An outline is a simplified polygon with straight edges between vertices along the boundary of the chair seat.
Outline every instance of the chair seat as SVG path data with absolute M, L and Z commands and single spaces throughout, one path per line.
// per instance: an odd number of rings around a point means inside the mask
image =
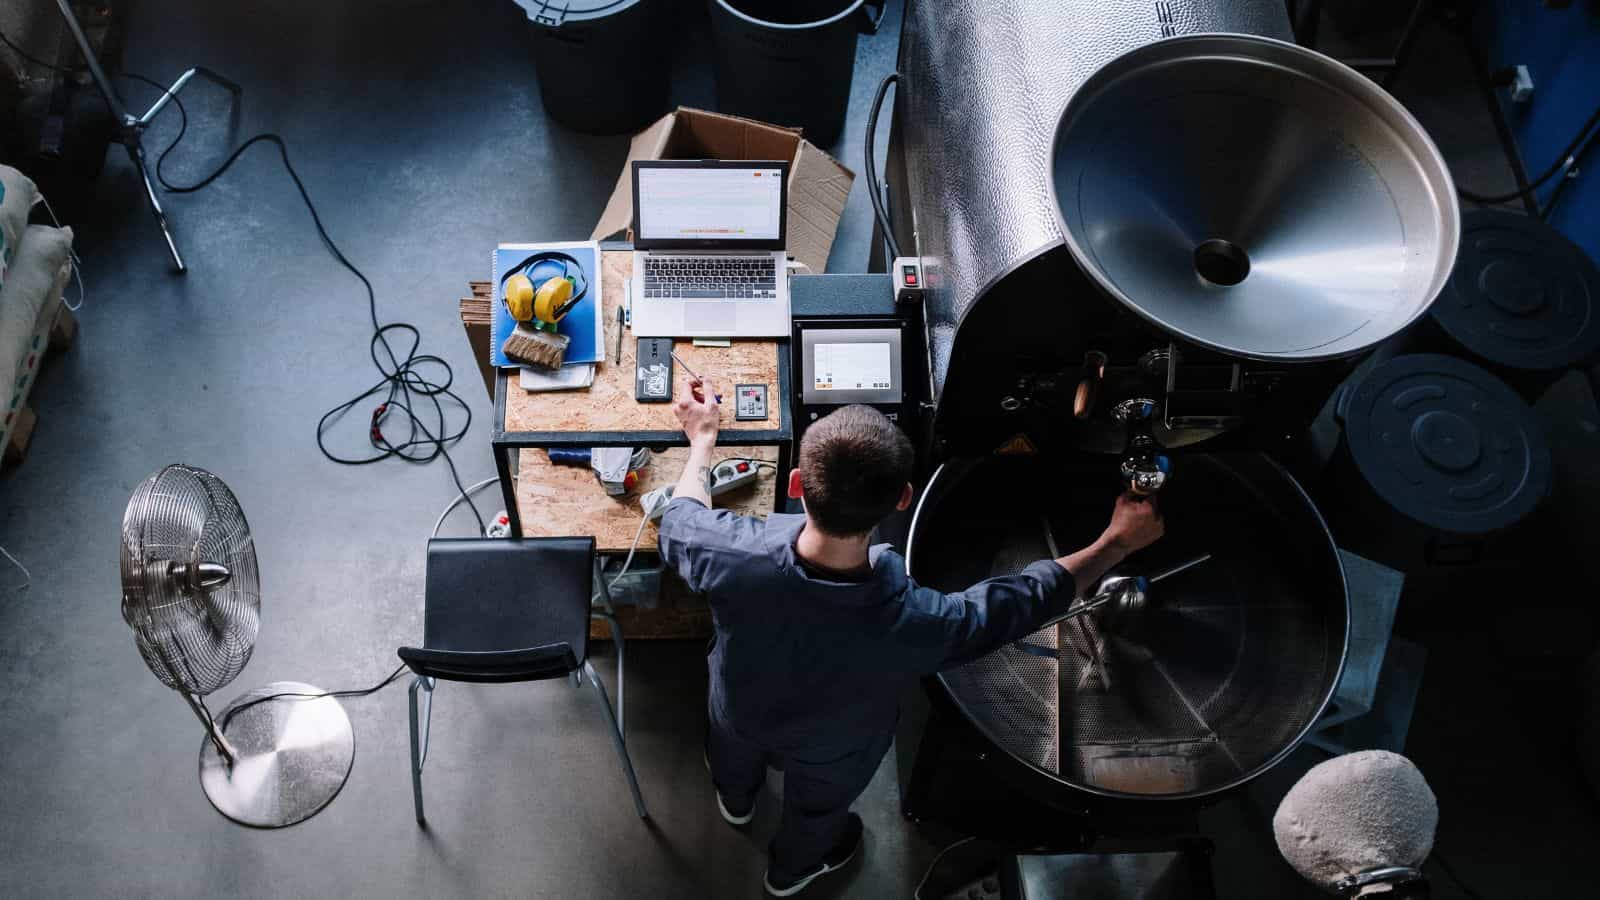
M 436 539 L 429 542 L 425 600 L 424 649 L 445 651 L 487 653 L 520 650 L 564 643 L 570 647 L 576 666 L 586 660 L 595 544 L 593 537 L 510 540 L 506 539 Z

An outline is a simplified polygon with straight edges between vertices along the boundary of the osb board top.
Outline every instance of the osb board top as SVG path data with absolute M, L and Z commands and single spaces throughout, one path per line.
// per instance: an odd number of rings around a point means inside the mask
M 677 483 L 690 451 L 684 446 L 653 452 L 651 462 L 640 471 L 637 489 L 624 496 L 609 496 L 588 467 L 553 465 L 543 449 L 520 449 L 516 495 L 523 533 L 527 538 L 594 534 L 600 551 L 626 552 L 632 544 L 642 516 L 638 498 L 651 489 Z M 714 498 L 714 506 L 763 517 L 774 509 L 777 477 L 773 469 L 764 469 L 757 482 Z M 778 448 L 771 446 L 717 446 L 713 460 L 744 456 L 776 465 Z M 648 550 L 657 546 L 657 523 L 651 522 L 640 537 L 639 547 Z
M 632 275 L 633 259 L 631 251 L 603 251 L 602 315 L 605 327 L 605 360 L 597 365 L 594 384 L 586 390 L 535 393 L 521 390 L 514 371 L 508 373 L 503 430 L 510 432 L 582 432 L 679 431 L 669 403 L 639 403 L 635 398 L 634 374 L 637 340 L 625 332 L 621 364 L 614 362 L 618 333 L 617 310 L 623 306 L 625 285 Z M 721 428 L 725 432 L 779 429 L 781 420 L 781 397 L 778 372 L 781 347 L 776 340 L 734 341 L 730 347 L 696 347 L 688 340 L 675 341 L 674 350 L 694 371 L 713 380 L 725 400 Z M 761 421 L 735 421 L 733 409 L 733 389 L 735 384 L 766 384 L 768 388 L 768 418 Z M 688 377 L 680 365 L 673 373 L 674 390 L 679 390 Z

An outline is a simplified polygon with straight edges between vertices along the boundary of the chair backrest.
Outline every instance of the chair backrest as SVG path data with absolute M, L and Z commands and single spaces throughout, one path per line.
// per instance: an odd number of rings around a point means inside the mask
M 401 647 L 399 657 L 417 674 L 457 681 L 503 682 L 558 677 L 574 670 L 586 660 L 595 554 L 594 537 L 524 539 L 434 539 L 428 545 L 423 648 Z
M 444 680 L 489 683 L 527 681 L 558 677 L 568 674 L 579 665 L 570 646 L 562 642 L 525 650 L 464 652 L 431 650 L 423 648 L 401 647 L 397 653 L 404 663 L 417 674 Z

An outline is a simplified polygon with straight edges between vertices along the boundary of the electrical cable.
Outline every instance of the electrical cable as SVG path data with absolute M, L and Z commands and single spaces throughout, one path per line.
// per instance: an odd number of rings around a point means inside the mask
M 1558 173 L 1563 173 L 1576 163 L 1575 155 L 1586 142 L 1595 126 L 1600 123 L 1600 107 L 1598 105 L 1576 135 L 1550 166 L 1538 177 L 1523 187 L 1509 193 L 1498 195 L 1482 195 L 1457 186 L 1458 193 L 1467 200 L 1481 204 L 1497 204 L 1534 196 L 1536 191 Z
M 331 691 L 313 693 L 301 692 L 277 692 L 256 698 L 229 709 L 219 724 L 219 729 L 225 733 L 228 726 L 236 715 L 245 710 L 265 702 L 283 698 L 317 699 L 326 697 L 345 698 L 355 698 L 368 696 L 382 689 L 395 681 L 407 667 L 402 663 L 381 682 L 369 688 Z
M 0 555 L 2 555 L 24 574 L 25 580 L 23 584 L 10 590 L 16 591 L 25 590 L 31 586 L 31 574 L 27 568 L 14 556 L 2 546 L 0 546 Z
M 1435 862 L 1440 869 L 1447 874 L 1450 878 L 1470 900 L 1486 900 L 1483 896 L 1464 881 L 1436 848 L 1429 858 Z
M 445 520 L 451 512 L 465 500 L 469 494 L 475 493 L 488 485 L 498 483 L 499 479 L 495 476 L 485 479 L 466 488 L 465 492 L 456 496 L 443 510 L 436 521 L 429 538 L 436 538 Z
M 472 412 L 464 399 L 452 390 L 454 369 L 441 356 L 419 353 L 421 338 L 420 329 L 405 320 L 382 324 L 378 320 L 375 289 L 364 273 L 349 260 L 332 239 L 291 160 L 285 140 L 276 133 L 264 132 L 247 139 L 218 167 L 194 184 L 176 185 L 164 175 L 164 164 L 187 133 L 187 111 L 180 98 L 158 82 L 136 73 L 121 73 L 162 91 L 180 112 L 179 132 L 158 156 L 155 171 L 157 180 L 168 192 L 184 194 L 202 190 L 226 173 L 248 149 L 262 142 L 276 146 L 283 165 L 292 180 L 322 242 L 335 261 L 360 281 L 366 294 L 372 332 L 369 342 L 369 356 L 382 377 L 371 387 L 324 413 L 317 423 L 317 446 L 326 459 L 342 465 L 367 465 L 394 458 L 414 463 L 427 463 L 443 457 L 455 485 L 476 518 L 480 533 L 485 530 L 484 518 L 468 494 L 447 446 L 464 438 L 472 423 Z M 370 414 L 367 439 L 376 452 L 372 455 L 355 457 L 338 455 L 328 448 L 325 437 L 330 427 L 366 400 L 382 397 Z M 397 442 L 383 433 L 383 423 L 396 408 L 405 416 L 406 435 Z M 465 412 L 465 422 L 451 430 L 442 400 L 447 399 Z M 394 331 L 406 334 L 411 343 L 403 354 L 397 353 L 389 335 Z M 432 404 L 431 429 L 412 405 Z M 440 380 L 431 380 L 422 370 L 436 365 Z
M 78 285 L 78 301 L 76 306 L 67 302 L 63 296 L 62 303 L 70 311 L 75 313 L 81 310 L 85 299 L 86 289 L 81 272 L 82 268 L 82 262 L 75 249 L 69 245 L 69 258 L 72 264 L 72 274 Z M 36 203 L 42 205 L 56 228 L 64 227 L 44 194 L 40 193 L 36 195 Z
M 957 848 L 979 840 L 974 836 L 968 836 L 956 840 L 939 851 L 930 863 L 923 876 L 913 891 L 912 896 L 913 900 L 933 900 L 933 898 L 924 896 L 923 891 L 927 886 L 935 871 L 946 854 Z
M 613 589 L 628 572 L 635 557 L 643 532 L 650 521 L 652 510 L 644 510 L 641 497 L 641 521 L 631 542 L 629 550 L 619 571 L 607 584 L 607 591 Z M 747 462 L 757 469 L 767 468 L 777 472 L 777 466 L 771 462 L 750 457 L 728 457 L 713 462 L 712 469 L 724 462 Z
M 1548 221 L 1569 184 L 1580 174 L 1580 168 L 1585 157 L 1600 141 L 1600 128 L 1596 128 L 1589 136 L 1582 147 L 1573 155 L 1571 163 L 1565 170 L 1552 191 L 1544 206 L 1540 209 L 1539 218 L 1544 221 Z
M 650 520 L 650 512 L 642 510 L 641 521 L 631 543 L 628 553 L 620 570 L 607 584 L 607 591 L 612 590 L 629 571 L 643 533 Z
M 901 256 L 900 248 L 895 238 L 889 215 L 883 199 L 875 159 L 875 136 L 882 105 L 890 85 L 898 82 L 899 72 L 892 72 L 883 79 L 878 88 L 869 114 L 864 141 L 865 156 L 864 165 L 864 176 L 877 222 L 890 252 L 890 261 Z
M 24 60 L 33 64 L 58 73 L 73 74 L 77 69 L 58 65 L 44 61 L 28 53 L 10 39 L 4 32 L 0 30 L 0 43 L 2 43 Z

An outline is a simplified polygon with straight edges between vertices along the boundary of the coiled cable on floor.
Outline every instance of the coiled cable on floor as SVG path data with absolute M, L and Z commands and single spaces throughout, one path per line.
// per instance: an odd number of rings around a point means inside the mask
M 359 280 L 365 291 L 372 330 L 368 352 L 381 377 L 373 386 L 327 411 L 318 421 L 316 436 L 318 448 L 327 459 L 343 465 L 367 465 L 394 458 L 419 464 L 443 457 L 456 487 L 477 519 L 480 534 L 485 528 L 483 517 L 465 488 L 447 446 L 463 438 L 471 427 L 472 411 L 463 398 L 452 390 L 454 375 L 451 365 L 439 355 L 420 353 L 420 329 L 406 321 L 379 323 L 375 289 L 363 272 L 349 260 L 332 239 L 290 157 L 286 141 L 276 133 L 264 132 L 247 139 L 219 166 L 194 184 L 174 185 L 164 174 L 165 161 L 186 135 L 188 120 L 183 101 L 166 87 L 141 75 L 122 73 L 157 89 L 170 99 L 181 115 L 178 133 L 156 159 L 155 179 L 169 192 L 181 194 L 197 192 L 219 179 L 253 146 L 264 143 L 274 145 L 324 245 L 336 262 Z M 329 430 L 351 411 L 371 400 L 379 401 L 371 408 L 367 436 L 374 453 L 362 456 L 343 456 L 329 449 L 325 439 Z M 451 427 L 446 410 L 447 402 L 466 415 L 459 427 Z M 399 420 L 399 433 L 393 438 L 383 429 L 393 416 Z M 390 336 L 402 336 L 408 343 L 403 353 L 398 352 Z

